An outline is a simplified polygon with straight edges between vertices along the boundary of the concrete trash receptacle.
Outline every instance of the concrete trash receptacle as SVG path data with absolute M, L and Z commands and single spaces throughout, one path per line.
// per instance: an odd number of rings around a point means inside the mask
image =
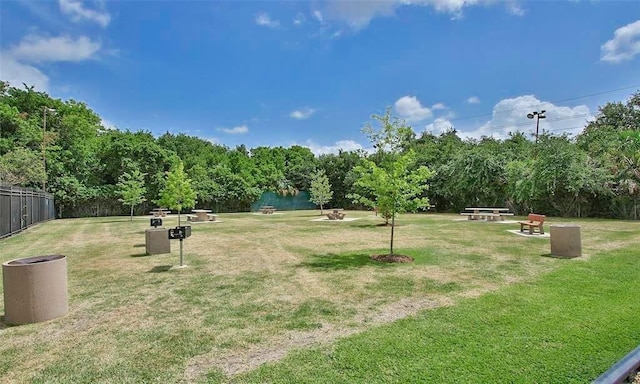
M 5 313 L 4 320 L 6 324 L 18 325 L 45 321 L 64 316 L 68 311 L 67 266 L 66 255 L 45 255 L 13 260 L 3 263 L 3 281 Z
M 561 257 L 578 257 L 582 255 L 581 244 L 580 226 L 576 225 L 565 224 L 561 225 L 550 225 L 550 232 L 551 255 Z
M 170 253 L 170 242 L 168 236 L 168 229 L 164 228 L 153 228 L 145 230 L 145 234 L 146 252 L 149 255 Z

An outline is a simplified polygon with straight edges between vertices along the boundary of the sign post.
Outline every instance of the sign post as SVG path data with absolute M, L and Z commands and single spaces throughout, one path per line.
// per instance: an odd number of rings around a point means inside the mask
M 169 229 L 168 234 L 169 239 L 179 239 L 180 243 L 180 267 L 184 267 L 183 260 L 183 240 L 186 238 L 191 236 L 191 226 L 177 226 L 177 227 Z

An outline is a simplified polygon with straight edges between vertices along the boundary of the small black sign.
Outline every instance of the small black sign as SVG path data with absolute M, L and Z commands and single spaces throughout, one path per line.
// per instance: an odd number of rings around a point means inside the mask
M 150 225 L 154 227 L 155 228 L 159 227 L 157 226 L 162 226 L 162 219 L 160 218 L 151 218 L 150 221 Z
M 168 231 L 168 238 L 171 239 L 184 239 L 191 236 L 191 227 L 189 226 L 178 226 L 174 228 L 170 228 Z

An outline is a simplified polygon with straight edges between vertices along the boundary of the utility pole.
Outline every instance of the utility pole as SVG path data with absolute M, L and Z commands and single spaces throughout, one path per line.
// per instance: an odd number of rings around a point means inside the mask
M 530 119 L 536 118 L 536 126 L 535 141 L 534 154 L 534 158 L 536 158 L 537 152 L 537 147 L 539 131 L 539 123 L 540 119 L 542 119 L 546 118 L 546 114 L 545 116 L 546 111 L 545 110 L 541 110 L 540 112 L 537 111 L 527 114 L 527 117 Z
M 55 114 L 57 110 L 43 106 L 43 127 L 42 148 L 43 168 L 44 172 L 44 176 L 42 184 L 42 188 L 43 192 L 46 192 L 46 183 L 47 179 L 46 166 L 46 121 L 47 113 Z

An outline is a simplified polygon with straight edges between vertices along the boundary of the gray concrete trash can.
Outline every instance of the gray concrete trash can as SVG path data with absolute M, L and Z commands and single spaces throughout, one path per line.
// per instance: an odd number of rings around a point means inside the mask
M 147 229 L 145 231 L 146 253 L 149 255 L 170 253 L 170 241 L 168 235 L 168 229 L 164 228 L 153 228 Z
M 45 255 L 13 260 L 3 263 L 4 310 L 5 308 L 4 320 L 5 324 L 17 325 L 40 322 L 57 318 L 65 315 L 68 311 L 67 264 L 66 255 Z
M 550 232 L 551 254 L 552 256 L 565 257 L 578 257 L 582 256 L 581 239 L 580 226 L 569 224 L 555 224 L 550 226 Z

